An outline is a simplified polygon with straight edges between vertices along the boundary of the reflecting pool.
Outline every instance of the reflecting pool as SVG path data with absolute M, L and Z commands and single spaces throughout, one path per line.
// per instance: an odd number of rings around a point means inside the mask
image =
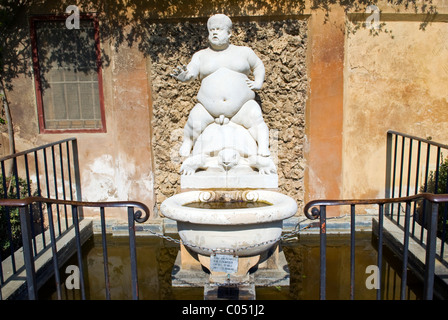
M 140 299 L 161 300 L 203 300 L 203 288 L 181 288 L 171 286 L 171 273 L 179 248 L 177 244 L 157 237 L 139 236 L 137 241 L 138 277 L 139 281 Z M 302 235 L 283 242 L 282 246 L 290 271 L 290 285 L 286 287 L 256 287 L 256 298 L 260 300 L 315 300 L 319 298 L 319 235 Z M 350 299 L 350 235 L 327 235 L 327 299 Z M 108 264 L 110 277 L 111 299 L 131 299 L 131 276 L 128 237 L 107 235 Z M 376 300 L 376 290 L 367 288 L 366 282 L 372 283 L 367 267 L 376 264 L 377 258 L 376 240 L 370 232 L 358 232 L 356 236 L 355 257 L 355 299 Z M 94 235 L 82 247 L 84 272 L 87 299 L 96 300 L 106 298 L 102 245 L 100 235 Z M 385 254 L 382 270 L 382 298 L 388 300 L 399 299 L 401 280 L 400 261 L 384 247 Z M 61 269 L 62 289 L 63 299 L 80 299 L 80 289 L 69 289 L 65 282 L 70 282 L 71 271 L 67 267 L 78 263 L 75 255 Z M 408 276 L 407 299 L 419 299 L 423 286 L 410 272 Z M 53 277 L 39 292 L 39 299 L 56 299 L 56 292 Z

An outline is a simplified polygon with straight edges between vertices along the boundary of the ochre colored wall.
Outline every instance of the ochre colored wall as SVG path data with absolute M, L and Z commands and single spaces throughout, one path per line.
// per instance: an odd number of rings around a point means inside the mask
M 378 35 L 373 35 L 360 24 L 369 15 L 365 13 L 366 5 L 353 2 L 342 5 L 331 5 L 329 1 L 312 5 L 295 1 L 221 1 L 194 0 L 190 1 L 129 1 L 125 4 L 113 1 L 102 1 L 80 5 L 81 12 L 96 12 L 100 21 L 101 47 L 107 60 L 103 67 L 104 96 L 107 132 L 92 134 L 39 134 L 33 79 L 31 74 L 19 74 L 12 82 L 13 90 L 8 92 L 16 134 L 18 151 L 71 136 L 79 138 L 81 173 L 85 200 L 139 200 L 153 207 L 156 202 L 154 190 L 157 186 L 153 162 L 153 110 L 154 92 L 151 74 L 154 70 L 148 55 L 151 49 L 148 41 L 147 24 L 156 21 L 184 22 L 188 20 L 205 21 L 209 15 L 220 12 L 249 21 L 268 16 L 271 20 L 304 17 L 308 20 L 308 39 L 306 57 L 308 82 L 302 167 L 304 172 L 303 195 L 305 202 L 319 198 L 358 198 L 383 196 L 386 130 L 392 129 L 446 143 L 448 139 L 447 92 L 448 45 L 446 26 L 448 4 L 443 0 L 431 2 L 439 14 L 421 30 L 421 23 L 434 17 L 426 14 L 431 7 L 414 6 L 411 2 L 394 5 L 384 0 L 376 4 L 381 10 L 380 22 L 385 23 Z M 63 14 L 69 2 L 50 0 L 23 11 L 17 30 L 24 34 L 24 45 L 29 44 L 28 15 L 33 14 Z M 29 46 L 22 53 L 25 61 L 31 62 Z
M 376 36 L 371 35 L 367 29 L 360 29 L 353 34 L 347 34 L 345 60 L 344 114 L 343 124 L 344 128 L 343 151 L 343 198 L 366 198 L 385 197 L 386 136 L 387 130 L 393 130 L 424 138 L 430 137 L 435 141 L 446 144 L 448 140 L 448 15 L 439 15 L 438 20 L 430 23 L 422 30 L 421 21 L 410 21 L 409 17 L 392 14 L 382 14 L 381 18 L 389 32 L 381 32 Z
M 117 20 L 117 30 L 111 21 L 100 18 L 105 15 L 102 7 L 88 7 L 79 5 L 81 13 L 97 12 L 100 25 L 101 53 L 104 60 L 102 68 L 104 103 L 107 133 L 81 133 L 43 134 L 39 132 L 33 75 L 21 74 L 12 81 L 13 89 L 7 93 L 11 105 L 12 117 L 14 125 L 17 151 L 22 151 L 37 146 L 71 137 L 78 139 L 81 180 L 83 201 L 139 200 L 152 208 L 155 200 L 154 191 L 153 158 L 151 142 L 152 133 L 151 122 L 152 115 L 151 88 L 147 60 L 136 43 L 130 43 L 116 40 L 130 31 L 126 24 L 118 24 L 123 20 Z M 23 23 L 18 26 L 20 32 L 24 34 L 26 43 L 30 33 L 30 27 L 27 20 L 30 15 L 62 15 L 70 2 L 49 1 L 45 4 L 29 7 L 28 12 L 24 12 Z M 108 217 L 126 221 L 123 211 L 118 215 L 113 210 L 109 210 Z M 24 60 L 31 63 L 30 49 L 24 51 Z M 121 11 L 110 15 L 110 19 L 119 19 Z
M 305 177 L 306 201 L 327 198 L 339 198 L 341 194 L 342 182 L 341 176 L 342 138 L 343 86 L 344 24 L 344 14 L 342 10 L 334 8 L 327 17 L 324 12 L 314 12 L 310 17 L 309 35 L 308 64 L 310 87 L 307 107 L 306 130 L 306 162 L 307 168 Z

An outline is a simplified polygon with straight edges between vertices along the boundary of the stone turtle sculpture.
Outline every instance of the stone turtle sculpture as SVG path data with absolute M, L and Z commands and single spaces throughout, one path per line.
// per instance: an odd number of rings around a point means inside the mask
M 185 175 L 192 175 L 198 170 L 205 170 L 211 172 L 223 172 L 225 171 L 237 173 L 252 172 L 256 170 L 261 174 L 271 174 L 276 173 L 276 167 L 271 157 L 265 157 L 257 154 L 257 143 L 246 128 L 230 121 L 222 125 L 215 123 L 208 126 L 196 140 L 191 156 L 185 159 L 181 167 L 181 173 Z

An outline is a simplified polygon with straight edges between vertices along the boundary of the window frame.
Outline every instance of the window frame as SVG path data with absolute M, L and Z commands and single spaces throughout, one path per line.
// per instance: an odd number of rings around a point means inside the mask
M 107 132 L 106 125 L 103 88 L 102 68 L 99 29 L 99 22 L 95 14 L 81 14 L 79 18 L 82 20 L 89 20 L 93 23 L 95 48 L 96 58 L 98 89 L 101 118 L 101 128 L 80 128 L 58 129 L 49 129 L 45 127 L 45 117 L 43 101 L 43 92 L 41 84 L 41 72 L 39 64 L 36 22 L 55 21 L 65 21 L 69 15 L 44 15 L 32 16 L 29 18 L 30 22 L 31 36 L 32 60 L 34 77 L 35 92 L 38 116 L 39 133 L 43 134 L 84 133 L 103 133 Z

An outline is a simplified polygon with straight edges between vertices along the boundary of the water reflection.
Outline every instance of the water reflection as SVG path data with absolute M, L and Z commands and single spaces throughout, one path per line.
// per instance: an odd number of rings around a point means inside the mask
M 208 202 L 193 202 L 182 205 L 186 207 L 204 209 L 235 209 L 254 208 L 270 206 L 273 204 L 261 201 L 212 201 Z
M 176 288 L 171 286 L 171 273 L 179 247 L 172 242 L 153 237 L 138 237 L 137 248 L 140 299 L 163 300 L 203 300 L 203 288 Z M 290 270 L 290 287 L 257 288 L 256 293 L 257 299 L 264 300 L 315 300 L 319 298 L 319 235 L 302 235 L 299 240 L 288 241 L 282 245 Z M 350 241 L 348 235 L 327 235 L 327 299 L 345 300 L 350 298 Z M 116 237 L 108 236 L 108 245 L 109 267 L 112 299 L 131 299 L 131 277 L 128 239 L 124 237 Z M 83 254 L 86 283 L 86 299 L 105 299 L 103 255 L 100 236 L 93 236 L 83 247 Z M 355 299 L 372 300 L 376 299 L 376 291 L 367 289 L 365 283 L 369 275 L 366 271 L 367 266 L 376 264 L 377 258 L 376 244 L 370 233 L 357 233 L 355 251 Z M 401 279 L 401 265 L 397 258 L 385 249 L 384 264 L 382 270 L 382 298 L 389 300 L 399 299 Z M 422 286 L 412 274 L 408 274 L 407 299 L 419 299 Z M 54 280 L 50 280 L 39 292 L 40 299 L 56 299 Z M 80 290 L 68 290 L 63 283 L 63 299 L 80 299 Z M 61 269 L 62 283 L 67 277 L 65 270 L 67 265 L 78 263 L 74 256 Z

